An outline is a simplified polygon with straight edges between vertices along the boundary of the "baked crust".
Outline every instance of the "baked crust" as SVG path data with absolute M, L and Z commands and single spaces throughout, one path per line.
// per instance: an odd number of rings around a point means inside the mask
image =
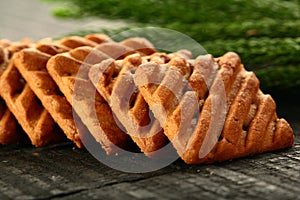
M 25 142 L 20 140 L 26 140 L 25 134 L 21 131 L 20 126 L 14 116 L 8 108 L 5 101 L 4 100 L 0 94 L 0 144 L 13 144 L 17 143 L 22 142 Z M 11 59 L 11 56 L 16 52 L 24 48 L 28 48 L 31 44 L 31 41 L 27 40 L 23 40 L 16 42 L 12 42 L 8 40 L 0 40 L 0 78 L 7 68 Z
M 87 47 L 86 45 L 95 46 L 100 42 L 104 42 L 110 38 L 102 34 L 93 34 L 85 37 L 73 36 L 64 38 L 61 40 L 53 40 L 49 37 L 38 42 L 33 48 L 25 49 L 18 53 L 15 57 L 14 62 L 19 71 L 30 87 L 41 102 L 43 106 L 49 113 L 53 119 L 59 126 L 67 137 L 69 139 L 73 141 L 81 149 L 83 145 L 80 139 L 80 134 L 85 136 L 85 132 L 88 131 L 75 112 L 73 114 L 72 106 L 63 95 L 55 82 L 48 73 L 46 67 L 48 60 L 54 55 L 70 51 L 73 48 L 83 47 L 83 49 Z M 83 50 L 79 55 L 83 58 L 86 56 Z M 74 118 L 78 119 L 75 126 Z M 88 38 L 93 40 L 86 39 Z
M 232 52 L 228 52 L 222 57 L 215 59 L 210 55 L 200 56 L 192 62 L 190 74 L 187 70 L 181 70 L 187 67 L 180 62 L 171 59 L 165 64 L 150 63 L 142 64 L 138 69 L 134 77 L 137 86 L 156 117 L 164 128 L 165 133 L 176 149 L 181 158 L 188 164 L 207 163 L 228 160 L 240 157 L 292 146 L 294 138 L 293 132 L 289 124 L 283 119 L 279 119 L 276 114 L 276 108 L 275 103 L 270 95 L 264 95 L 259 88 L 259 82 L 254 73 L 246 71 L 241 63 L 239 56 Z
M 21 126 L 33 144 L 38 147 L 65 141 L 66 136 L 79 147 L 84 147 L 80 137 L 89 132 L 108 154 L 116 154 L 121 152 L 120 148 L 127 150 L 135 150 L 136 145 L 148 156 L 155 156 L 155 152 L 159 150 L 170 141 L 182 159 L 189 164 L 218 162 L 293 146 L 294 136 L 292 129 L 286 120 L 278 118 L 275 103 L 271 96 L 264 94 L 259 88 L 259 81 L 253 72 L 246 71 L 237 53 L 229 52 L 217 59 L 210 55 L 202 55 L 193 60 L 190 51 L 183 50 L 169 54 L 158 53 L 150 42 L 143 38 L 130 38 L 116 43 L 105 34 L 92 34 L 84 37 L 72 36 L 57 40 L 47 38 L 35 43 L 27 39 L 14 43 L 7 40 L 0 40 L 0 144 L 6 144 L 19 142 L 22 134 L 16 130 Z
M 59 87 L 62 92 L 89 130 L 92 135 L 102 146 L 108 154 L 114 154 L 120 151 L 117 147 L 128 150 L 132 150 L 136 147 L 132 142 L 131 138 L 124 132 L 122 130 L 116 122 L 110 107 L 102 96 L 98 93 L 88 77 L 88 72 L 92 65 L 117 54 L 117 52 L 123 53 L 125 48 L 134 53 L 131 48 L 119 43 L 109 41 L 102 43 L 94 48 L 90 47 L 78 47 L 66 53 L 59 54 L 51 58 L 47 64 L 47 70 Z
M 133 80 L 133 75 L 137 69 L 142 63 L 146 63 L 150 61 L 163 62 L 164 58 L 171 56 L 164 53 L 155 53 L 151 44 L 144 39 L 138 38 L 132 38 L 121 42 L 124 44 L 129 44 L 139 53 L 134 53 L 125 57 L 124 59 L 120 60 L 109 59 L 105 60 L 99 64 L 92 67 L 89 73 L 89 77 L 99 92 L 105 99 L 120 122 L 125 128 L 127 132 L 138 146 L 147 156 L 152 157 L 158 156 L 160 150 L 169 142 L 160 125 L 158 120 L 156 120 L 150 110 L 148 105 L 136 87 Z

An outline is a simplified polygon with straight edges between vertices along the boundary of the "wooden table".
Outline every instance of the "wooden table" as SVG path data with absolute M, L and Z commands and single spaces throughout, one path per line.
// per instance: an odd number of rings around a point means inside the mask
M 284 95 L 277 95 L 282 99 L 278 104 L 279 115 L 283 115 L 291 123 L 296 135 L 295 145 L 291 148 L 283 150 L 211 165 L 186 165 L 180 159 L 163 169 L 154 172 L 138 174 L 125 173 L 110 168 L 99 162 L 86 151 L 77 149 L 70 143 L 44 148 L 34 148 L 30 146 L 0 146 L 0 199 L 109 199 L 217 199 L 300 199 L 300 123 L 297 119 L 300 109 L 297 98 Z

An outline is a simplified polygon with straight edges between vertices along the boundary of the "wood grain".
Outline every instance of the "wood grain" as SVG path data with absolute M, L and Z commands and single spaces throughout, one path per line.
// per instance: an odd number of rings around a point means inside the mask
M 296 100 L 290 102 L 285 97 L 279 105 L 279 114 L 284 115 L 291 123 L 296 135 L 295 145 L 288 149 L 211 165 L 186 165 L 183 161 L 179 160 L 165 168 L 154 172 L 142 174 L 130 174 L 117 171 L 106 166 L 95 159 L 87 151 L 75 148 L 74 144 L 69 143 L 45 148 L 34 148 L 30 146 L 0 146 L 0 199 L 62 199 L 66 200 L 71 199 L 178 199 L 268 199 L 300 199 L 300 123 L 297 116 L 300 110 Z

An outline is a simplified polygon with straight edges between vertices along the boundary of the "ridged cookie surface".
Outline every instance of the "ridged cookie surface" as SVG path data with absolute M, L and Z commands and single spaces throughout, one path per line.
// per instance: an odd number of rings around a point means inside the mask
M 68 101 L 73 107 L 96 140 L 101 144 L 108 154 L 116 153 L 119 151 L 116 146 L 126 149 L 132 149 L 133 146 L 131 138 L 125 133 L 124 133 L 116 123 L 111 110 L 104 98 L 98 93 L 92 83 L 89 79 L 88 74 L 90 68 L 93 64 L 98 63 L 105 59 L 125 53 L 124 50 L 134 53 L 135 51 L 129 47 L 121 43 L 117 43 L 112 41 L 108 41 L 96 46 L 82 46 L 68 52 L 56 55 L 50 59 L 47 65 L 47 69 L 49 73 L 55 81 Z
M 8 108 L 6 103 L 0 94 L 0 144 L 9 144 L 22 143 L 27 142 L 28 138 L 20 126 L 12 112 Z M 24 39 L 16 42 L 12 42 L 8 40 L 2 39 L 0 42 L 0 78 L 5 71 L 8 67 L 9 63 L 12 62 L 12 58 L 14 54 L 23 49 L 29 48 L 35 44 L 29 39 Z M 6 87 L 1 85 L 0 85 L 0 87 Z
M 237 54 L 230 52 L 219 58 L 215 59 L 210 55 L 200 56 L 189 64 L 186 61 L 174 58 L 165 64 L 158 64 L 154 62 L 143 64 L 138 68 L 134 76 L 135 82 L 144 98 L 163 127 L 166 135 L 173 144 L 181 158 L 187 163 L 191 164 L 202 163 L 208 163 L 227 160 L 248 155 L 284 148 L 292 145 L 294 136 L 291 128 L 287 122 L 283 119 L 279 119 L 276 114 L 276 107 L 274 102 L 270 95 L 264 95 L 259 89 L 259 81 L 253 73 L 245 70 Z
M 79 132 L 83 132 L 87 131 L 86 128 L 76 114 L 77 113 L 73 113 L 71 104 L 66 99 L 53 79 L 48 73 L 46 67 L 48 60 L 54 55 L 70 51 L 73 48 L 89 45 L 94 46 L 98 44 L 92 40 L 77 36 L 70 36 L 57 41 L 50 39 L 45 39 L 38 42 L 33 48 L 25 49 L 15 55 L 15 65 L 37 97 L 38 97 L 44 107 L 59 126 L 67 137 L 69 139 L 73 141 L 78 147 L 82 148 L 83 146 L 82 141 L 81 143 Z M 94 34 L 85 36 L 93 39 L 98 38 L 98 41 L 104 42 L 109 39 L 107 36 Z M 77 120 L 77 125 L 75 125 L 74 116 Z

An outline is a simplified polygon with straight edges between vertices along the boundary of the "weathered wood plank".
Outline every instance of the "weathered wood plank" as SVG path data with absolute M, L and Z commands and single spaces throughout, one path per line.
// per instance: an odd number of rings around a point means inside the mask
M 295 113 L 296 109 L 293 105 L 285 107 L 284 111 L 288 116 L 296 135 L 295 144 L 292 148 L 211 165 L 187 165 L 179 160 L 165 168 L 154 172 L 142 174 L 132 174 L 120 172 L 106 166 L 95 159 L 85 150 L 76 149 L 71 143 L 45 148 L 34 148 L 30 146 L 0 146 L 0 199 L 71 199 L 165 199 L 255 199 L 300 199 L 300 123 Z
M 165 174 L 176 169 L 172 167 L 155 172 L 143 174 L 129 174 L 114 170 L 104 165 L 96 160 L 85 150 L 73 149 L 73 144 L 68 145 L 58 146 L 54 148 L 43 148 L 37 149 L 32 147 L 20 148 L 13 148 L 5 147 L 0 150 L 0 181 L 14 186 L 15 188 L 20 189 L 20 194 L 29 194 L 35 197 L 42 198 L 46 198 L 52 196 L 61 196 L 78 191 L 101 187 L 118 183 L 143 179 L 161 174 Z M 7 196 L 11 198 L 15 198 L 14 193 Z
M 177 171 L 141 180 L 128 182 L 119 183 L 90 190 L 64 197 L 63 199 L 81 198 L 86 199 L 93 199 L 93 197 L 111 199 L 117 199 L 121 197 L 124 199 L 139 199 L 143 197 L 147 199 L 161 198 L 172 199 L 181 199 L 185 198 L 194 199 L 256 199 L 300 199 L 299 171 L 281 170 L 286 168 L 285 163 L 292 161 L 288 166 L 292 165 L 294 168 L 298 169 L 299 164 L 293 160 L 280 155 L 282 152 L 287 154 L 300 150 L 299 138 L 294 148 L 276 153 L 271 153 L 219 164 L 212 165 L 188 166 L 179 161 L 172 165 L 177 167 Z M 283 161 L 276 164 L 272 163 L 277 160 Z
M 277 197 L 283 199 L 296 199 L 300 197 L 299 160 L 300 142 L 298 137 L 295 146 L 291 149 L 265 154 L 213 165 L 186 165 L 182 161 L 178 161 L 166 168 L 157 172 L 144 174 L 127 174 L 111 169 L 100 163 L 83 150 L 72 149 L 72 145 L 61 146 L 37 151 L 35 148 L 12 149 L 4 148 L 0 149 L 0 172 L 0 193 L 3 198 L 24 199 L 36 198 L 45 199 L 50 197 L 62 199 L 85 198 L 89 199 L 93 197 L 98 198 L 116 199 L 120 197 L 127 199 L 146 197 L 151 199 L 158 197 L 170 199 L 180 199 L 184 197 L 214 199 L 230 199 L 249 198 L 270 199 Z

